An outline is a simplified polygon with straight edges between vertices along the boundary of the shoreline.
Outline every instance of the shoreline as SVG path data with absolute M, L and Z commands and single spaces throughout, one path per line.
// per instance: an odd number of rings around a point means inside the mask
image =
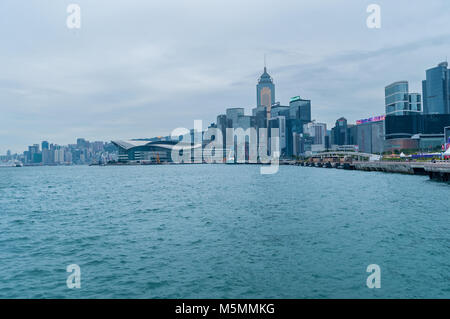
M 298 166 L 320 168 L 366 171 L 369 172 L 380 172 L 396 174 L 416 175 L 423 176 L 428 176 L 433 180 L 444 182 L 450 182 L 450 161 L 442 161 L 434 163 L 430 162 L 409 162 L 387 161 L 359 161 L 353 162 L 309 161 L 287 160 L 281 160 L 279 163 L 280 166 Z M 82 166 L 118 167 L 141 166 L 161 166 L 184 165 L 271 165 L 260 163 L 143 163 L 109 163 L 107 164 L 95 164 L 73 165 L 24 165 L 19 168 L 29 167 L 39 167 Z M 18 168 L 17 166 L 0 166 L 0 168 Z
M 382 161 L 377 162 L 358 162 L 348 163 L 316 162 L 318 163 L 310 162 L 303 162 L 299 165 L 308 167 L 329 168 L 343 169 L 347 170 L 370 171 L 390 173 L 412 175 L 429 176 L 431 180 L 436 180 L 444 182 L 450 182 L 450 162 L 438 162 L 434 163 L 430 162 L 404 162 Z

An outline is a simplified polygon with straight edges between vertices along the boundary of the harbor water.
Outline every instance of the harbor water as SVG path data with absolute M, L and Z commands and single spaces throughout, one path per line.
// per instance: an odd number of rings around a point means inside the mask
M 159 166 L 93 167 L 88 166 L 0 168 L 0 298 L 450 298 L 450 184 L 431 181 L 428 177 L 381 173 L 284 166 L 275 175 L 261 175 L 258 165 L 163 165 Z M 369 289 L 366 284 L 367 266 L 375 263 L 381 267 L 381 289 Z M 69 289 L 65 283 L 69 274 L 65 268 L 72 264 L 80 265 L 81 272 L 81 289 Z

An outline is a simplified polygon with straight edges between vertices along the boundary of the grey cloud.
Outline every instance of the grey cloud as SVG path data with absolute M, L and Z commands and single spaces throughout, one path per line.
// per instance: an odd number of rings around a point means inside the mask
M 416 91 L 425 69 L 439 63 L 450 50 L 448 29 L 450 18 L 448 1 L 419 2 L 413 6 L 408 0 L 391 1 L 381 0 L 383 25 L 381 30 L 368 30 L 365 24 L 366 6 L 373 1 L 348 0 L 300 1 L 295 0 L 163 1 L 97 1 L 77 0 L 82 9 L 82 30 L 68 30 L 65 26 L 66 6 L 73 1 L 5 0 L 0 3 L 0 12 L 7 12 L 0 24 L 0 154 L 7 150 L 22 151 L 27 145 L 47 139 L 60 144 L 72 143 L 78 136 L 94 140 L 139 137 L 169 134 L 176 126 L 192 127 L 194 119 L 203 119 L 206 126 L 229 106 L 245 106 L 248 113 L 255 102 L 255 85 L 263 66 L 263 55 L 267 54 L 269 71 L 275 80 L 278 100 L 286 104 L 290 97 L 299 94 L 313 101 L 313 118 L 331 124 L 343 114 L 351 121 L 383 112 L 383 87 L 394 80 L 407 79 Z

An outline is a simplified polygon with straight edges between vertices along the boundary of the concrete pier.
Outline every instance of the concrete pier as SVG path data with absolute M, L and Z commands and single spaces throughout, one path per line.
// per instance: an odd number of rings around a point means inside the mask
M 414 174 L 414 167 L 410 163 L 402 162 L 357 162 L 353 164 L 356 170 L 371 171 L 377 171 L 395 173 L 410 174 Z M 419 163 L 418 167 L 423 168 L 423 163 L 421 166 Z
M 396 173 L 416 175 L 428 175 L 432 179 L 448 182 L 450 179 L 450 162 L 439 162 L 435 163 L 425 162 L 358 162 L 353 164 L 356 170 L 360 170 L 371 171 L 379 171 L 391 173 Z
M 307 162 L 302 163 L 302 166 L 306 166 L 330 168 L 342 168 L 348 170 L 375 171 L 390 173 L 396 173 L 414 175 L 428 175 L 432 179 L 446 182 L 450 182 L 450 162 L 438 162 L 434 163 L 428 162 L 399 162 L 381 161 L 371 162 L 367 161 L 367 162 L 338 163 L 324 162 L 317 163 Z
M 430 178 L 430 179 L 434 179 L 446 182 L 449 182 L 450 178 L 450 163 L 432 163 L 434 164 L 429 164 L 425 165 L 425 170 L 428 174 Z

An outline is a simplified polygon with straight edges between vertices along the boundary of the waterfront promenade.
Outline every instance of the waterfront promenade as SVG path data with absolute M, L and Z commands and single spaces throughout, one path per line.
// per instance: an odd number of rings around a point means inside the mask
M 373 171 L 377 171 L 391 173 L 397 173 L 415 175 L 428 175 L 430 178 L 447 182 L 450 180 L 450 162 L 445 162 L 443 161 L 434 163 L 432 162 L 404 162 L 382 161 L 377 161 L 373 162 L 361 162 L 343 163 L 321 162 L 302 162 L 301 166 L 307 166 L 329 168 L 341 168 L 350 170 Z

